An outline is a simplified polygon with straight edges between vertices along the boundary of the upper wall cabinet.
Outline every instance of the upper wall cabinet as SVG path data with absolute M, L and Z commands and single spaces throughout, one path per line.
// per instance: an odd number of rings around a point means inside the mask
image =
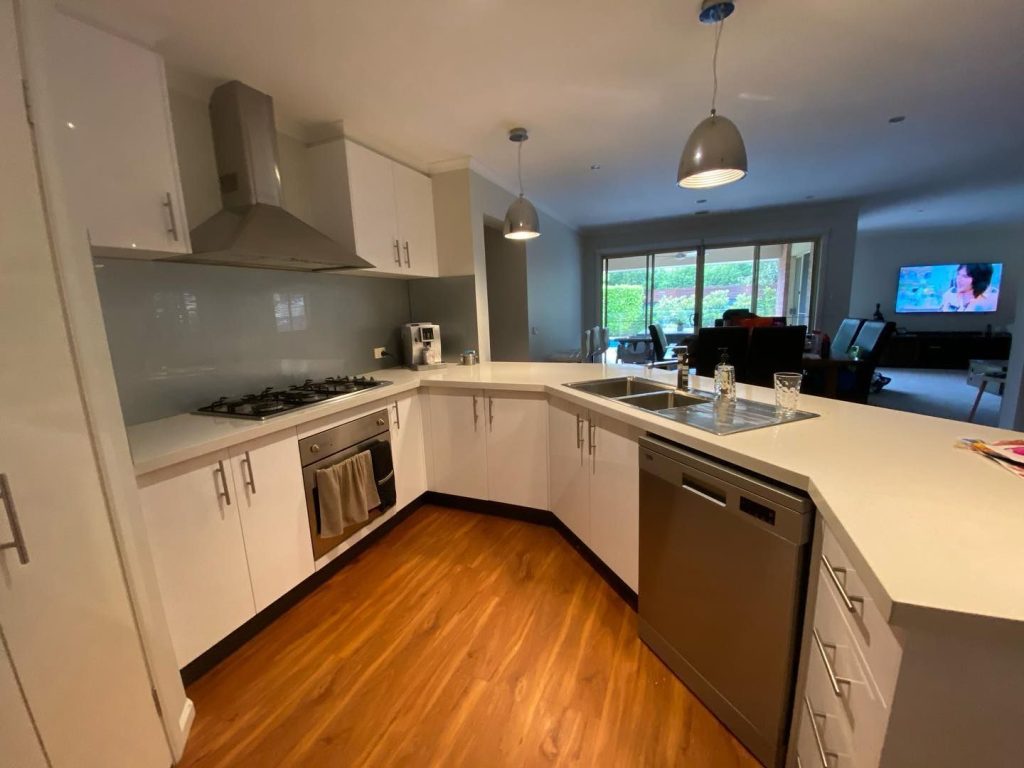
M 190 252 L 189 231 L 185 216 L 162 58 L 152 51 L 61 14 L 54 14 L 48 84 L 59 110 L 58 143 L 59 163 L 72 211 L 87 231 L 95 252 L 137 250 L 140 256 Z
M 349 140 L 337 139 L 310 148 L 313 181 L 314 225 L 340 242 L 355 241 L 356 254 L 375 265 L 369 272 L 407 277 L 435 277 L 439 274 L 431 179 Z

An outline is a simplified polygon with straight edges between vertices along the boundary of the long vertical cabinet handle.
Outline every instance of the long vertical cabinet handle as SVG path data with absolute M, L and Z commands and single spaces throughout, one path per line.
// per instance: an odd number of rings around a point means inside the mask
M 217 469 L 215 469 L 215 473 L 219 473 L 221 478 L 223 490 L 218 492 L 218 498 L 224 498 L 226 505 L 230 506 L 232 502 L 223 461 L 219 459 Z
M 0 472 L 0 501 L 4 505 L 13 539 L 9 542 L 0 543 L 0 551 L 7 549 L 16 549 L 19 561 L 23 565 L 29 564 L 29 557 L 27 548 L 21 528 L 14 500 L 6 474 Z
M 169 191 L 165 196 L 165 200 L 163 204 L 168 210 L 169 218 L 169 227 L 167 231 L 172 237 L 175 242 L 179 241 L 179 236 L 174 208 L 172 197 Z
M 576 435 L 577 449 L 582 450 L 584 442 L 583 435 L 583 417 L 576 413 Z
M 402 264 L 400 248 L 400 243 L 398 239 L 393 240 L 393 245 L 395 252 L 395 259 L 396 263 L 400 268 Z
M 392 404 L 394 408 L 395 420 L 395 425 L 397 430 L 401 430 L 400 411 L 397 401 Z
M 410 249 L 409 242 L 405 240 L 404 245 L 406 265 L 407 268 L 411 268 L 410 253 Z
M 494 410 L 494 396 L 488 396 L 488 412 L 489 428 L 491 432 L 493 432 Z
M 478 408 L 478 396 L 473 394 L 473 410 L 474 426 L 474 430 L 476 433 L 478 422 L 479 417 Z
M 254 473 L 251 459 L 249 451 L 245 451 L 244 457 L 241 464 L 245 466 L 247 477 L 245 483 L 250 489 L 253 494 L 255 494 L 256 490 L 254 478 Z

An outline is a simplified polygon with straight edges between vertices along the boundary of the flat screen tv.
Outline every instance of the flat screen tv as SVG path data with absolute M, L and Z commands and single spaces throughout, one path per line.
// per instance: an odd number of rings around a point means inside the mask
M 997 308 L 1003 264 L 987 262 L 917 266 L 905 266 L 900 269 L 895 311 L 899 313 L 995 312 Z

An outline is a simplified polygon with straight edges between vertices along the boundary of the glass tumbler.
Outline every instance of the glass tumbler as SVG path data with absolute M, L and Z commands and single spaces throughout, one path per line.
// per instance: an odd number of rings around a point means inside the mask
M 794 372 L 780 372 L 774 374 L 774 385 L 776 408 L 784 413 L 791 413 L 798 410 L 800 390 L 803 374 Z

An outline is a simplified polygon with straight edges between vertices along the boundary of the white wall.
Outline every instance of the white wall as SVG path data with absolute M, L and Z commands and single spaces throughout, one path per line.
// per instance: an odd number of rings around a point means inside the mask
M 501 229 L 488 225 L 485 230 L 491 359 L 498 361 L 530 361 L 527 262 L 524 242 L 506 239 Z
M 1001 404 L 999 426 L 1024 432 L 1024 270 L 1021 270 L 1017 283 L 1016 317 L 1012 330 L 1016 340 L 1012 346 L 1007 381 Z
M 692 248 L 701 245 L 714 246 L 775 239 L 805 240 L 821 238 L 821 259 L 818 284 L 816 325 L 832 334 L 848 312 L 851 280 L 857 235 L 858 205 L 851 203 L 835 203 L 758 209 L 751 211 L 660 219 L 587 229 L 583 233 L 583 300 L 585 325 L 600 323 L 600 262 L 603 255 Z
M 1024 278 L 1024 225 L 894 231 L 887 230 L 862 232 L 858 235 L 850 299 L 850 314 L 869 318 L 878 302 L 887 319 L 894 320 L 902 328 L 913 331 L 983 331 L 990 323 L 996 331 L 1004 330 L 1017 316 L 1017 287 Z M 903 266 L 969 262 L 976 261 L 1004 262 L 1004 269 L 999 306 L 995 313 L 939 314 L 894 314 L 899 267 Z

